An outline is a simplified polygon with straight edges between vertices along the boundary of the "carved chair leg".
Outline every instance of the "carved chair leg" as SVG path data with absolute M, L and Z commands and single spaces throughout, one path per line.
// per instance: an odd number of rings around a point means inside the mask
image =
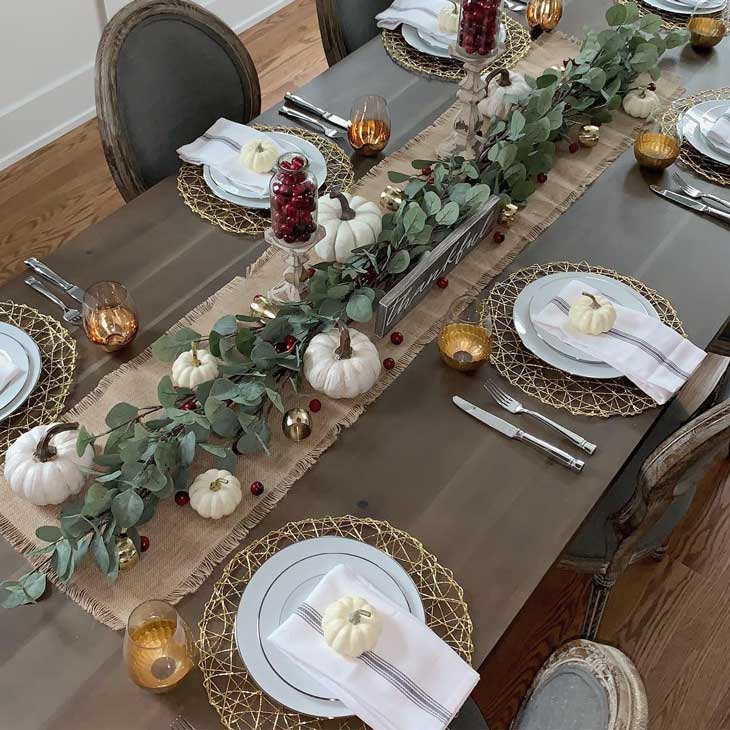
M 603 615 L 611 589 L 615 583 L 617 579 L 597 574 L 593 576 L 591 595 L 589 601 L 582 631 L 583 638 L 595 641 Z
M 668 548 L 669 547 L 665 544 L 658 547 L 650 554 L 653 559 L 658 562 L 662 561 L 667 553 Z

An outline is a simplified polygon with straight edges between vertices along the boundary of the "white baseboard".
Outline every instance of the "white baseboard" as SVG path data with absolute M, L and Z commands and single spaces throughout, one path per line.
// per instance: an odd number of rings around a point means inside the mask
M 94 64 L 92 58 L 90 63 L 70 74 L 63 76 L 53 83 L 37 90 L 0 111 L 0 170 L 9 166 L 75 128 L 95 115 L 94 96 Z M 258 23 L 292 2 L 294 0 L 199 0 L 200 4 L 223 19 L 237 34 Z

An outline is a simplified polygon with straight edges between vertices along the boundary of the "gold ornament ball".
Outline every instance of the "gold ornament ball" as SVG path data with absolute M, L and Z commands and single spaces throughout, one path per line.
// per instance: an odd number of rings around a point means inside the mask
M 398 210 L 404 199 L 404 191 L 392 185 L 387 185 L 380 196 L 380 204 L 383 209 L 394 212 Z
M 292 408 L 285 413 L 282 422 L 282 430 L 286 437 L 293 441 L 298 442 L 304 440 L 310 436 L 312 431 L 312 421 L 311 416 L 308 410 L 303 408 Z
M 600 137 L 600 127 L 593 125 L 586 125 L 581 128 L 578 138 L 580 145 L 587 148 L 592 148 L 598 144 Z
M 499 223 L 509 228 L 515 220 L 519 209 L 517 205 L 510 203 L 503 206 L 499 216 Z
M 133 568 L 139 561 L 139 555 L 135 549 L 133 541 L 127 536 L 121 536 L 116 538 L 115 544 L 119 557 L 119 569 L 122 571 Z
M 275 319 L 277 315 L 278 309 L 268 298 L 258 293 L 253 299 L 250 306 L 250 310 L 253 315 L 259 317 L 264 324 L 269 320 Z

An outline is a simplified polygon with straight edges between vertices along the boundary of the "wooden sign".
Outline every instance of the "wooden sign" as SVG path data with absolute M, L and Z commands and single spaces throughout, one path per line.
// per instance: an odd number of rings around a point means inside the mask
M 422 257 L 418 264 L 394 287 L 387 292 L 376 305 L 375 334 L 382 337 L 415 306 L 432 288 L 438 279 L 444 276 L 452 269 L 489 234 L 496 224 L 502 203 L 498 197 L 492 196 L 481 210 L 466 220 L 434 249 Z

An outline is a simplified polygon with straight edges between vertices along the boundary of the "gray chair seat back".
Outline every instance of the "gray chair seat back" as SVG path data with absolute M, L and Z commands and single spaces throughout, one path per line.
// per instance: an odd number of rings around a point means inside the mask
M 128 200 L 175 172 L 181 165 L 175 149 L 197 138 L 220 117 L 246 123 L 260 112 L 260 87 L 253 63 L 239 39 L 222 21 L 196 5 L 178 0 L 137 0 L 124 8 L 109 22 L 100 42 L 97 58 L 97 103 L 102 139 L 109 166 L 122 195 Z

